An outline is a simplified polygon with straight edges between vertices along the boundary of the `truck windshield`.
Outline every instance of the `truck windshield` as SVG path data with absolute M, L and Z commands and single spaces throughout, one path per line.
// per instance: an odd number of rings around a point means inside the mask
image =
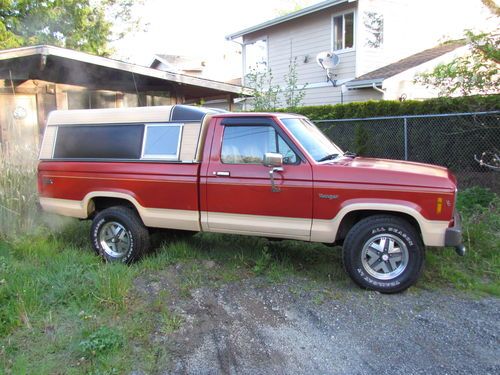
M 317 161 L 331 160 L 343 155 L 342 150 L 332 142 L 312 123 L 306 119 L 298 118 L 291 118 L 287 119 L 281 119 L 281 121 L 312 157 Z

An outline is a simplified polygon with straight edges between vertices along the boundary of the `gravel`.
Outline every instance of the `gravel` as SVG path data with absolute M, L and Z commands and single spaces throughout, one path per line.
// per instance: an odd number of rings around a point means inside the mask
M 191 291 L 191 297 L 181 297 L 174 292 L 168 301 L 170 308 L 183 317 L 184 323 L 179 331 L 157 338 L 158 345 L 164 345 L 169 351 L 168 363 L 159 363 L 159 373 L 172 374 L 409 374 L 500 374 L 500 300 L 495 298 L 476 299 L 449 291 L 432 291 L 413 288 L 403 294 L 387 295 L 362 290 L 350 284 L 321 284 L 298 278 L 291 278 L 279 284 L 270 283 L 260 278 L 250 278 L 217 287 L 201 287 Z M 171 274 L 151 283 L 145 278 L 137 284 L 139 292 L 153 294 L 158 293 L 161 289 L 174 290 L 176 281 Z

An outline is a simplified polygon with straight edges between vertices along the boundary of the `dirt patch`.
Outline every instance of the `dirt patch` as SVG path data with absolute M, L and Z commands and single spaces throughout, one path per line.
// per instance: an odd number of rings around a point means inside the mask
M 191 374 L 464 374 L 500 374 L 500 300 L 492 298 L 478 300 L 446 292 L 428 291 L 413 288 L 404 294 L 386 295 L 361 290 L 352 285 L 312 282 L 305 278 L 290 278 L 278 284 L 272 283 L 263 278 L 249 278 L 221 285 L 201 278 L 201 286 L 193 286 L 187 295 L 181 292 L 192 266 L 174 267 L 139 278 L 136 283 L 136 292 L 153 302 L 159 299 L 184 320 L 179 330 L 169 334 L 155 333 L 155 341 L 160 345 L 164 345 L 170 356 L 158 365 L 158 373 Z M 194 267 L 203 274 L 216 273 L 219 265 L 197 262 Z

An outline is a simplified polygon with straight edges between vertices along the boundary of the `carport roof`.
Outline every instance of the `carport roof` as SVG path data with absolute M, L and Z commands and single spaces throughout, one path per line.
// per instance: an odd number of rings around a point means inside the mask
M 251 91 L 241 86 L 175 73 L 163 71 L 108 58 L 96 56 L 81 52 L 53 46 L 41 45 L 42 46 L 25 47 L 0 51 L 0 78 L 7 79 L 11 76 L 13 80 L 20 80 L 37 79 L 56 83 L 77 85 L 91 87 L 97 89 L 132 91 L 171 91 L 175 93 L 180 92 L 188 99 L 230 94 L 237 95 L 251 95 Z

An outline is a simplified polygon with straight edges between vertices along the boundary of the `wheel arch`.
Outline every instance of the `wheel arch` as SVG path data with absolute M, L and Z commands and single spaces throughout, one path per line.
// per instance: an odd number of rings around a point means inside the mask
M 380 215 L 385 215 L 397 217 L 402 219 L 406 221 L 416 229 L 421 239 L 423 240 L 422 229 L 417 219 L 409 213 L 400 211 L 388 210 L 366 209 L 360 209 L 347 212 L 343 217 L 339 224 L 335 239 L 335 243 L 341 243 L 345 238 L 352 227 L 361 220 L 371 216 Z
M 362 202 L 358 199 L 351 202 L 345 202 L 342 208 L 333 219 L 327 220 L 314 219 L 311 230 L 311 241 L 318 242 L 329 243 L 342 242 L 348 230 L 358 221 L 368 216 L 382 214 L 397 216 L 405 219 L 416 228 L 426 246 L 444 246 L 446 228 L 450 225 L 448 221 L 427 220 L 422 214 L 422 209 L 414 203 L 405 201 L 389 200 L 378 200 L 375 202 Z
M 140 205 L 137 201 L 131 194 L 119 192 L 103 191 L 96 191 L 86 195 L 83 201 L 83 206 L 86 210 L 87 217 L 92 218 L 98 212 L 104 209 L 114 206 L 123 206 L 132 209 L 142 218 L 140 214 Z

